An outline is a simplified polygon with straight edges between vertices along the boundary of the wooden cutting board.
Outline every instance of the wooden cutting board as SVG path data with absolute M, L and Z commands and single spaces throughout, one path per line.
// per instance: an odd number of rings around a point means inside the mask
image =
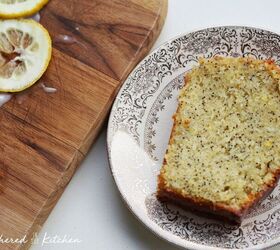
M 43 76 L 42 81 L 47 85 L 57 88 L 57 92 L 49 95 L 40 89 L 35 87 L 23 103 L 19 105 L 16 100 L 12 100 L 0 109 L 0 236 L 0 249 L 25 249 L 29 248 L 34 233 L 38 232 L 79 165 L 85 156 L 105 120 L 119 88 L 129 73 L 140 59 L 144 57 L 151 47 L 158 36 L 163 25 L 167 10 L 167 0 L 52 0 L 41 12 L 41 22 L 49 31 L 54 41 L 53 57 L 47 73 Z M 5 239 L 21 239 L 25 237 L 26 244 L 5 244 L 1 243 Z M 60 41 L 62 34 L 72 38 L 73 43 L 65 44 Z

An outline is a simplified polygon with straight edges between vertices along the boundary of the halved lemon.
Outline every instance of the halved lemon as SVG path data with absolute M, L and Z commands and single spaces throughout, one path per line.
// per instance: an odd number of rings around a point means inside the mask
M 46 70 L 50 61 L 52 48 L 51 39 L 47 30 L 40 24 L 32 20 L 6 20 L 4 21 L 0 21 L 0 92 L 19 92 L 33 85 L 43 74 Z
M 49 0 L 0 0 L 0 17 L 3 18 L 19 18 L 29 16 L 34 14 L 40 10 Z

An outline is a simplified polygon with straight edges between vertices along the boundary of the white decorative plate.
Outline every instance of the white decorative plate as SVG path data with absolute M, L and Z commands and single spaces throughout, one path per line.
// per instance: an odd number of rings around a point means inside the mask
M 149 55 L 135 68 L 126 81 L 120 91 L 113 106 L 109 122 L 108 133 L 108 147 L 111 169 L 121 195 L 133 213 L 149 228 L 155 233 L 165 239 L 180 246 L 191 249 L 263 249 L 279 243 L 280 239 L 280 186 L 278 185 L 270 195 L 248 215 L 240 227 L 227 225 L 191 214 L 169 204 L 159 202 L 155 196 L 157 181 L 157 177 L 167 145 L 172 125 L 172 114 L 176 111 L 178 90 L 182 87 L 184 74 L 196 64 L 199 57 L 210 58 L 217 55 L 234 57 L 241 56 L 263 59 L 271 58 L 280 64 L 280 36 L 265 30 L 246 27 L 234 27 L 210 28 L 183 35 L 164 44 Z

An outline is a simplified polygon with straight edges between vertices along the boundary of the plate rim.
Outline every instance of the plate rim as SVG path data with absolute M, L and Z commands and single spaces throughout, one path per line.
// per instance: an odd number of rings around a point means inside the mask
M 154 228 L 145 223 L 136 213 L 126 197 L 123 194 L 120 187 L 114 172 L 113 165 L 111 157 L 110 140 L 110 124 L 112 123 L 114 110 L 116 106 L 118 101 L 118 97 L 125 87 L 128 78 L 136 71 L 139 66 L 144 61 L 150 56 L 171 42 L 179 38 L 196 32 L 203 31 L 208 29 L 217 28 L 231 28 L 235 29 L 240 28 L 245 28 L 265 31 L 276 34 L 280 37 L 280 32 L 274 31 L 266 27 L 256 27 L 245 25 L 218 25 L 216 26 L 207 26 L 203 28 L 196 28 L 186 32 L 183 32 L 173 37 L 160 44 L 152 50 L 150 50 L 148 54 L 140 60 L 130 73 L 126 77 L 116 95 L 114 100 L 109 114 L 109 118 L 107 123 L 106 140 L 106 148 L 108 156 L 108 162 L 110 170 L 111 176 L 113 177 L 114 183 L 117 188 L 120 195 L 126 206 L 129 210 L 140 223 L 157 237 L 175 246 L 183 249 L 198 250 L 205 250 L 205 248 L 212 250 L 241 250 L 238 248 L 225 248 L 199 244 L 197 243 L 186 240 L 185 246 L 179 242 L 177 242 L 171 238 L 167 237 L 162 233 Z M 247 250 L 263 250 L 271 248 L 275 246 L 280 245 L 280 237 L 277 239 L 275 239 L 268 242 L 251 247 L 245 248 L 240 248 Z

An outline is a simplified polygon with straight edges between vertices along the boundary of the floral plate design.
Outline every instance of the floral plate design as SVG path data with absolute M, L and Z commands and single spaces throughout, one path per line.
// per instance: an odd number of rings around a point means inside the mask
M 240 226 L 234 226 L 223 224 L 213 220 L 196 216 L 170 204 L 159 202 L 155 196 L 157 181 L 157 177 L 168 142 L 172 126 L 172 116 L 176 109 L 178 92 L 184 83 L 183 79 L 186 72 L 196 65 L 200 57 L 210 58 L 215 56 L 236 57 L 252 57 L 258 59 L 272 59 L 280 65 L 280 36 L 272 32 L 255 28 L 235 26 L 217 27 L 205 29 L 183 35 L 165 43 L 146 57 L 133 71 L 123 85 L 116 99 L 112 109 L 109 121 L 107 139 L 110 164 L 113 175 L 118 188 L 123 198 L 133 213 L 149 228 L 156 234 L 172 243 L 188 249 L 264 249 L 280 243 L 280 185 L 260 204 L 251 211 Z

